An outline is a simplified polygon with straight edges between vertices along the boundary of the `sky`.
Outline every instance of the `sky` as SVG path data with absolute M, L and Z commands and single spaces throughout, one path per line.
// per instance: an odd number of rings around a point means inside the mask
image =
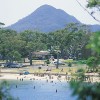
M 76 0 L 0 0 L 0 22 L 6 23 L 5 24 L 5 26 L 9 26 L 9 25 L 13 24 L 19 20 L 25 17 L 26 16 L 27 16 L 33 12 L 39 7 L 45 4 L 51 5 L 52 6 L 58 9 L 62 9 L 63 10 L 67 13 L 75 17 L 81 22 L 85 24 L 100 24 L 100 23 L 96 21 L 76 2 Z M 78 0 L 81 4 L 85 7 L 87 3 L 86 0 Z M 99 20 L 100 18 L 100 12 L 98 13 L 96 13 L 96 16 Z

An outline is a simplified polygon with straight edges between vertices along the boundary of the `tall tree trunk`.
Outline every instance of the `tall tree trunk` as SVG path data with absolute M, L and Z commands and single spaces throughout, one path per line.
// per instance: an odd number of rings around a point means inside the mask
M 57 53 L 57 62 L 56 69 L 60 68 L 59 67 L 59 53 Z
M 29 53 L 30 65 L 32 65 L 32 52 Z

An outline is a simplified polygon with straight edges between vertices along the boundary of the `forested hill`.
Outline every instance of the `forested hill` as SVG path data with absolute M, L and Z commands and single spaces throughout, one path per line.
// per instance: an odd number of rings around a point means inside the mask
M 20 20 L 16 23 L 8 27 L 7 28 L 15 30 L 18 32 L 20 32 L 26 30 L 37 30 L 43 32 L 49 32 L 64 28 L 68 23 L 80 23 L 76 18 L 68 14 L 62 10 L 58 9 L 55 8 L 49 5 L 44 5 L 42 6 L 37 9 L 32 13 L 24 18 Z M 91 27 L 89 28 L 93 29 L 93 31 L 97 31 L 94 29 L 94 26 L 92 26 L 92 28 Z M 99 27 L 98 24 L 97 27 Z M 100 28 L 99 29 L 100 31 Z

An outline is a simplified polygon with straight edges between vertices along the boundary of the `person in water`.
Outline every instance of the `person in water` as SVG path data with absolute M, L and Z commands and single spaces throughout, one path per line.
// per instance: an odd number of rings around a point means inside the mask
M 56 92 L 57 94 L 57 90 L 56 88 Z
M 35 90 L 35 85 L 34 88 Z

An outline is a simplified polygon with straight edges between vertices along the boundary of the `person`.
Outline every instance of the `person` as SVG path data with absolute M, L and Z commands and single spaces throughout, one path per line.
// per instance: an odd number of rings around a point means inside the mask
M 63 72 L 63 68 L 62 67 L 61 72 Z
M 34 88 L 35 90 L 35 85 Z
M 57 90 L 56 88 L 56 92 L 57 94 Z

